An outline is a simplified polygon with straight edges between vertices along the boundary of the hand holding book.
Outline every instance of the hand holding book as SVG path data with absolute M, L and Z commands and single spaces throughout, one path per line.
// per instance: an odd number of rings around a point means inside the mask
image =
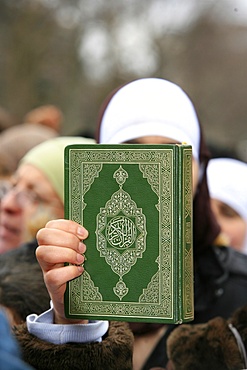
M 88 234 L 87 230 L 80 225 L 73 221 L 60 219 L 62 220 L 54 220 L 47 223 L 46 227 L 40 230 L 37 235 L 39 246 L 36 251 L 36 255 L 43 272 L 45 282 L 54 306 L 54 323 L 60 324 L 81 323 L 86 323 L 88 320 L 81 320 L 77 321 L 66 318 L 64 314 L 64 295 L 66 288 L 66 283 L 82 274 L 84 270 L 81 265 L 84 261 L 84 254 L 86 250 L 86 246 L 82 241 L 87 238 Z M 68 261 L 71 265 L 65 265 Z

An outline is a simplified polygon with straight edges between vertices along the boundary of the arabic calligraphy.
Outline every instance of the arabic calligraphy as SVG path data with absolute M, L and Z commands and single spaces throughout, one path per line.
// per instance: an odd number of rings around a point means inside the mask
M 106 236 L 107 240 L 112 247 L 123 250 L 128 248 L 132 245 L 133 245 L 135 241 L 137 236 L 137 232 L 136 227 L 134 223 L 131 219 L 124 216 L 119 216 L 112 218 L 108 223 L 106 229 Z

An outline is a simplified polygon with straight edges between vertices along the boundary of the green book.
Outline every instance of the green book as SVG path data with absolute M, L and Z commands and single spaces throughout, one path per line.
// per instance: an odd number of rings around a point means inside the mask
M 88 145 L 70 145 L 65 148 L 65 218 L 73 220 L 83 225 L 90 233 L 85 242 L 87 247 L 84 265 L 85 271 L 80 277 L 68 282 L 65 297 L 65 313 L 68 318 L 100 320 L 112 320 L 166 323 L 180 323 L 193 320 L 194 311 L 193 296 L 192 206 L 192 147 L 184 144 L 144 145 L 136 144 L 110 145 L 102 144 Z

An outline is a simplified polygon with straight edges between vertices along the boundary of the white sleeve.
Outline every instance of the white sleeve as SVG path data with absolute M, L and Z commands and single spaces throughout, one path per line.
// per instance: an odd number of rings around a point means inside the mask
M 107 332 L 109 325 L 108 321 L 91 321 L 87 324 L 70 324 L 66 325 L 56 324 L 53 323 L 53 318 L 54 316 L 53 309 L 52 306 L 49 310 L 40 315 L 32 314 L 28 316 L 26 320 L 27 324 L 28 331 L 35 336 L 42 340 L 55 344 L 62 344 L 74 342 L 78 343 L 101 342 L 102 340 L 102 336 Z

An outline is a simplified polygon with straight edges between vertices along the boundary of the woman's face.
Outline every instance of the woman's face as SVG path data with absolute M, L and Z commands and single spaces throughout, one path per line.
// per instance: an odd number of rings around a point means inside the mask
M 177 143 L 178 144 L 179 142 L 172 139 L 160 136 L 145 136 L 132 140 L 128 141 L 128 143 L 137 144 L 173 144 Z M 193 158 L 192 164 L 193 188 L 193 196 L 196 192 L 196 191 L 199 179 L 199 165 L 197 161 Z
M 36 235 L 37 231 L 45 225 L 48 220 L 56 218 L 61 218 L 64 216 L 63 203 L 44 174 L 37 168 L 28 164 L 23 164 L 16 172 L 12 180 L 13 188 L 2 198 L 0 206 L 0 254 L 17 247 L 22 243 L 33 239 Z
M 211 199 L 211 207 L 221 228 L 222 232 L 229 240 L 228 242 L 230 246 L 239 251 L 243 251 L 247 230 L 247 223 L 236 211 L 226 204 L 216 199 Z

